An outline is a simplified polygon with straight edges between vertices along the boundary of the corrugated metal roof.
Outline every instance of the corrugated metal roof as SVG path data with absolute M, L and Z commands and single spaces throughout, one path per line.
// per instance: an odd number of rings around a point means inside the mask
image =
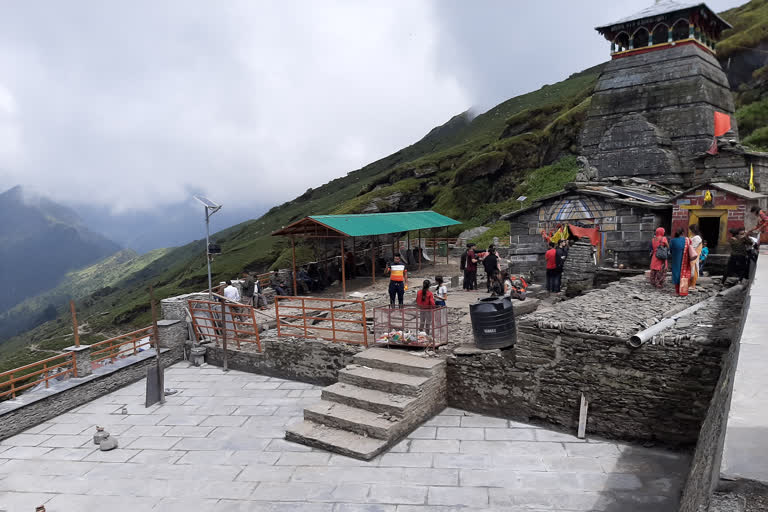
M 634 14 L 613 22 L 596 27 L 597 30 L 609 28 L 613 26 L 629 22 L 666 14 L 697 7 L 704 7 L 714 15 L 718 19 L 727 26 L 731 28 L 731 25 L 721 18 L 704 3 L 700 1 L 692 1 L 663 0 Z
M 328 236 L 328 229 L 337 235 L 356 236 L 369 236 L 403 232 L 442 227 L 461 224 L 460 222 L 432 211 L 418 211 L 416 212 L 401 212 L 366 214 L 338 215 L 319 215 L 307 217 L 273 233 L 273 235 L 280 235 L 315 236 L 317 226 L 320 226 L 326 230 L 323 236 Z
M 749 190 L 727 183 L 721 183 L 711 183 L 712 186 L 721 190 L 738 196 L 747 199 L 754 200 L 761 199 L 766 197 L 765 195 L 749 191 Z

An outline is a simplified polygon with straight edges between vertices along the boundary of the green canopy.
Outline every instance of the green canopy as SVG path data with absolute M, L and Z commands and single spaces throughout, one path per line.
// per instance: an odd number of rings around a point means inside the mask
M 443 227 L 460 224 L 460 222 L 432 211 L 419 211 L 415 212 L 403 212 L 339 215 L 321 215 L 311 216 L 295 222 L 273 233 L 274 236 L 305 236 L 323 238 L 354 237 L 378 235 Z

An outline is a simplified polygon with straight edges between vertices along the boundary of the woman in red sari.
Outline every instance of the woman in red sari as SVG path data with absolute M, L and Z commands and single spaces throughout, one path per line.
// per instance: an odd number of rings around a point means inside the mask
M 688 296 L 689 282 L 691 275 L 691 250 L 689 237 L 684 236 L 685 230 L 681 228 L 675 232 L 675 237 L 669 242 L 670 252 L 670 257 L 669 261 L 673 279 L 676 289 L 677 296 Z M 692 257 L 696 257 L 695 250 Z
M 668 246 L 668 241 L 666 237 L 664 228 L 660 227 L 656 229 L 655 236 L 652 241 L 652 248 L 651 255 L 652 257 L 650 269 L 650 283 L 655 287 L 660 289 L 663 287 L 667 270 L 667 260 L 662 260 L 657 257 L 656 252 L 659 246 Z

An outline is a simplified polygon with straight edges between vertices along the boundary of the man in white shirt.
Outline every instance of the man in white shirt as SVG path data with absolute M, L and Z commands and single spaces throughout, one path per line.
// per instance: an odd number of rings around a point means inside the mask
M 226 281 L 227 286 L 224 290 L 224 296 L 229 300 L 235 302 L 240 302 L 241 298 L 239 290 L 232 283 L 230 279 Z

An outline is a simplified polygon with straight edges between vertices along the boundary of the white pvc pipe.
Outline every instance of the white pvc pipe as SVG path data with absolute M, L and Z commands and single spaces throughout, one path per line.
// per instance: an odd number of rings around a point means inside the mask
M 636 333 L 628 340 L 627 344 L 633 348 L 638 348 L 658 334 L 665 330 L 674 326 L 679 319 L 690 315 L 707 305 L 718 296 L 726 296 L 744 289 L 744 285 L 736 285 L 690 307 L 670 317 L 666 318 L 646 329 Z

